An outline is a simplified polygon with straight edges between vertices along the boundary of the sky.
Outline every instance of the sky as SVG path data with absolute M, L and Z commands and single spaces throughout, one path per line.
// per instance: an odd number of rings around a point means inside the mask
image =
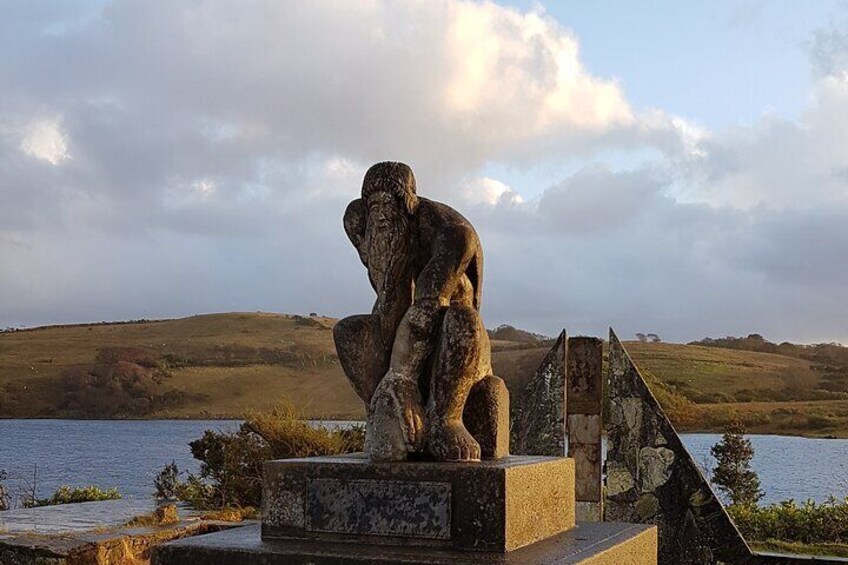
M 775 341 L 848 341 L 848 3 L 746 0 L 613 2 L 324 1 L 122 0 L 55 1 L 1 0 L 4 17 L 0 21 L 0 327 L 165 317 L 229 311 L 313 312 L 336 317 L 370 311 L 374 293 L 340 222 L 346 204 L 358 195 L 364 173 L 373 162 L 398 159 L 414 167 L 420 195 L 445 202 L 471 219 L 485 251 L 483 315 L 488 328 L 507 323 L 545 334 L 604 335 L 610 325 L 625 339 L 640 331 L 676 341 L 758 332 Z

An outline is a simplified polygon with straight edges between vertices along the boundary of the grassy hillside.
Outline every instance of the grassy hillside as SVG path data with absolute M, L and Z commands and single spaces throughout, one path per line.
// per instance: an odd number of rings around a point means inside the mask
M 195 316 L 183 319 L 129 324 L 54 327 L 0 334 L 0 417 L 144 417 L 148 418 L 231 417 L 242 415 L 246 409 L 269 406 L 285 396 L 317 416 L 350 418 L 362 415 L 358 399 L 347 384 L 336 360 L 331 334 L 333 320 L 260 313 L 235 313 Z M 116 352 L 126 358 L 110 365 L 103 352 Z M 138 408 L 132 404 L 137 397 L 159 400 Z M 91 392 L 80 402 L 73 402 L 70 396 L 81 390 Z
M 0 417 L 155 418 L 239 417 L 248 409 L 266 407 L 286 397 L 315 417 L 361 418 L 362 405 L 343 377 L 332 343 L 332 319 L 260 313 L 233 313 L 196 316 L 183 319 L 136 323 L 59 326 L 0 334 Z M 848 393 L 823 390 L 822 373 L 811 361 L 772 353 L 751 352 L 694 345 L 630 342 L 625 344 L 680 429 L 688 430 L 718 430 L 731 419 L 742 418 L 753 432 L 848 436 Z M 493 337 L 495 370 L 516 394 L 552 344 L 531 334 L 501 331 Z
M 720 431 L 733 420 L 741 420 L 751 433 L 775 433 L 820 436 L 848 437 L 848 393 L 830 390 L 830 373 L 822 372 L 815 362 L 778 354 L 735 350 L 694 345 L 629 342 L 625 345 L 663 405 L 675 405 L 669 411 L 678 429 L 693 431 Z

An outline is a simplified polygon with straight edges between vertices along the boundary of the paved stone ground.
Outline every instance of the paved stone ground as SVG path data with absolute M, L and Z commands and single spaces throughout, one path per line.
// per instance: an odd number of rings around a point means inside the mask
M 157 526 L 126 526 L 127 522 L 138 516 L 149 514 L 156 508 L 153 499 L 130 499 L 72 504 L 0 512 L 0 565 L 78 565 L 96 563 L 100 565 L 121 564 L 142 565 L 149 562 L 150 551 L 153 545 L 176 539 L 220 530 L 255 522 L 232 523 L 200 519 L 197 513 L 184 509 L 179 510 L 179 521 L 173 524 Z
M 125 498 L 125 499 L 41 507 L 37 508 L 23 508 L 0 512 L 0 538 L 13 534 L 29 533 L 52 534 L 89 531 L 96 529 L 122 525 L 134 517 L 152 512 L 156 506 L 153 499 L 143 499 Z

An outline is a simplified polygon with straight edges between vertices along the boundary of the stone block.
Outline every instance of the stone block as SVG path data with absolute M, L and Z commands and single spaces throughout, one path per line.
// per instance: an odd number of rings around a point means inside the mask
M 568 338 L 566 363 L 567 385 L 567 414 L 602 414 L 602 353 L 603 341 L 599 338 L 579 336 Z
M 601 497 L 601 445 L 576 444 L 570 447 L 571 458 L 575 461 L 575 495 L 577 501 L 600 503 Z
M 577 444 L 596 445 L 600 445 L 602 433 L 602 423 L 600 414 L 569 414 L 568 419 L 569 445 L 573 443 Z
M 602 506 L 600 502 L 585 502 L 577 501 L 575 509 L 576 520 L 579 522 L 599 522 L 603 520 L 602 510 Z
M 472 551 L 507 552 L 566 531 L 575 524 L 573 460 L 563 458 L 510 456 L 503 459 L 476 463 L 414 462 L 375 463 L 358 454 L 354 455 L 271 461 L 265 463 L 262 511 L 262 532 L 265 539 L 291 539 L 452 548 Z

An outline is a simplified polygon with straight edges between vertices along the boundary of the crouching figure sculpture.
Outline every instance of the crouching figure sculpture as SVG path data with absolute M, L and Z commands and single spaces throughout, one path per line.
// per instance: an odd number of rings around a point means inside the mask
M 377 296 L 372 313 L 344 318 L 334 328 L 334 341 L 343 370 L 367 408 L 366 450 L 373 460 L 395 461 L 418 458 L 440 461 L 469 461 L 506 456 L 508 447 L 508 396 L 503 381 L 492 375 L 490 343 L 480 316 L 483 256 L 478 236 L 468 220 L 446 205 L 417 196 L 415 179 L 411 168 L 402 163 L 386 162 L 373 165 L 364 176 L 361 197 L 350 203 L 344 215 L 344 229 L 359 254 Z

